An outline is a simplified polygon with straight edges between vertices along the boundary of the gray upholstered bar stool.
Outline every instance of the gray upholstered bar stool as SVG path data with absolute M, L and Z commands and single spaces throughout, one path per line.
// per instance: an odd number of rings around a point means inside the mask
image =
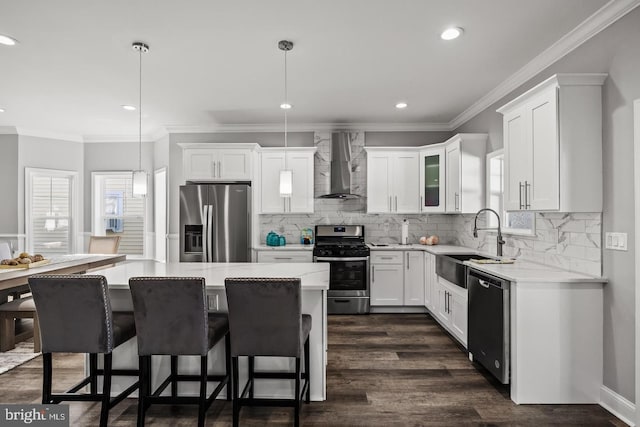
M 101 401 L 100 427 L 107 426 L 109 409 L 121 401 L 138 388 L 138 370 L 112 369 L 112 350 L 136 335 L 133 313 L 112 313 L 106 279 L 102 276 L 72 275 L 36 275 L 28 279 L 40 324 L 43 359 L 43 404 L 58 403 L 65 401 Z M 52 394 L 52 353 L 89 353 L 89 376 L 84 379 L 65 393 L 59 394 Z M 135 377 L 136 381 L 116 397 L 111 400 L 111 375 L 123 375 Z M 103 389 L 101 394 L 97 392 L 98 376 L 103 376 Z M 97 369 L 98 354 L 104 354 L 103 369 Z M 79 394 L 78 391 L 88 385 L 90 389 L 89 394 Z
M 295 426 L 299 426 L 301 395 L 305 395 L 305 402 L 310 403 L 310 380 L 309 335 L 312 324 L 311 315 L 302 314 L 301 305 L 301 282 L 299 278 L 227 278 L 225 284 L 229 315 L 234 394 L 233 409 L 233 425 L 238 426 L 241 406 L 283 406 L 294 407 Z M 254 398 L 255 379 L 261 378 L 278 379 L 293 379 L 295 383 L 294 399 L 276 399 Z M 254 368 L 255 358 L 264 356 L 295 358 L 295 373 L 269 372 L 256 372 Z M 238 379 L 238 356 L 248 356 L 249 372 L 247 382 L 240 395 Z M 301 361 L 304 352 L 304 372 L 301 372 Z M 306 380 L 301 390 L 301 379 Z
M 206 411 L 223 388 L 227 385 L 227 399 L 231 400 L 231 366 L 228 319 L 226 314 L 208 312 L 205 284 L 204 278 L 169 277 L 133 277 L 129 282 L 133 302 L 136 325 L 140 368 L 140 389 L 138 407 L 138 426 L 143 426 L 147 408 L 153 403 L 170 404 L 197 404 L 199 408 L 198 415 L 198 426 L 204 426 Z M 151 386 L 151 355 L 171 355 L 170 374 L 152 393 Z M 211 375 L 207 374 L 208 352 L 225 338 L 225 360 L 226 372 L 221 375 Z M 178 359 L 180 355 L 200 356 L 200 375 L 178 375 Z M 198 381 L 200 385 L 199 397 L 177 396 L 177 384 L 181 381 Z M 206 391 L 207 381 L 219 381 L 218 385 L 207 398 Z M 171 396 L 160 395 L 171 383 Z

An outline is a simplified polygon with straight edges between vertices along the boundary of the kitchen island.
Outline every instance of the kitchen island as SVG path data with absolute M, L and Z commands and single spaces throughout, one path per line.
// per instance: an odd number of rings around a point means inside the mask
M 326 400 L 326 360 L 327 338 L 326 293 L 329 287 L 329 265 L 321 263 L 163 263 L 152 261 L 127 261 L 114 267 L 102 269 L 91 273 L 104 275 L 109 285 L 113 310 L 132 310 L 132 304 L 128 284 L 129 278 L 141 276 L 158 277 L 205 277 L 208 301 L 210 311 L 227 312 L 227 307 L 224 286 L 224 278 L 237 277 L 295 277 L 301 279 L 302 295 L 302 312 L 312 316 L 312 328 L 310 333 L 311 399 L 317 401 Z M 257 397 L 290 398 L 293 394 L 293 381 L 258 380 L 255 393 Z M 138 360 L 136 339 L 134 338 L 120 346 L 114 352 L 114 366 L 125 368 L 137 368 Z M 284 371 L 294 371 L 294 360 L 286 358 L 256 358 L 256 370 L 265 369 Z M 152 377 L 153 388 L 157 386 L 169 373 L 169 357 L 155 356 L 153 360 Z M 224 345 L 217 345 L 209 354 L 209 372 L 224 372 Z M 199 358 L 191 356 L 183 356 L 179 358 L 180 373 L 199 373 Z M 126 387 L 128 379 L 113 378 L 113 393 L 117 393 Z M 180 384 L 180 393 L 197 395 L 197 384 Z M 246 364 L 241 360 L 240 384 L 244 384 L 246 376 L 242 369 Z

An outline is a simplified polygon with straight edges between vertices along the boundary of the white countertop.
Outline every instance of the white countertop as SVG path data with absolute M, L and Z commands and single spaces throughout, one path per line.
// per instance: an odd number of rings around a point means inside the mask
M 206 287 L 214 289 L 224 289 L 224 279 L 231 277 L 300 277 L 302 290 L 328 290 L 330 265 L 326 263 L 162 263 L 150 260 L 141 260 L 139 261 L 128 261 L 109 268 L 94 271 L 90 274 L 105 275 L 110 288 L 128 288 L 129 278 L 139 276 L 162 277 L 204 277 L 206 281 Z
M 564 283 L 605 283 L 609 281 L 605 278 L 592 276 L 565 270 L 555 267 L 522 260 L 517 260 L 512 264 L 477 264 L 470 261 L 463 262 L 464 264 L 476 270 L 482 271 L 514 282 L 518 282 L 522 283 L 527 282 Z
M 253 250 L 262 251 L 312 251 L 314 247 L 313 243 L 308 245 L 299 244 L 288 244 L 284 246 L 274 246 L 260 245 L 253 247 Z
M 608 280 L 602 277 L 597 277 L 561 269 L 557 267 L 517 259 L 514 264 L 477 264 L 467 260 L 465 264 L 477 270 L 485 272 L 513 282 L 581 283 L 606 283 Z M 371 244 L 368 245 L 372 251 L 392 251 L 415 250 L 425 251 L 434 254 L 475 253 L 481 255 L 497 258 L 497 256 L 478 251 L 474 249 L 460 246 L 448 245 L 428 245 L 412 244 L 408 245 L 392 244 L 388 246 L 374 246 Z
M 478 253 L 477 250 L 461 246 L 447 245 L 430 245 L 412 244 L 406 245 L 394 244 L 390 244 L 387 246 L 375 246 L 369 242 L 368 246 L 373 251 L 395 251 L 414 250 L 425 251 L 437 255 L 437 254 L 454 253 Z

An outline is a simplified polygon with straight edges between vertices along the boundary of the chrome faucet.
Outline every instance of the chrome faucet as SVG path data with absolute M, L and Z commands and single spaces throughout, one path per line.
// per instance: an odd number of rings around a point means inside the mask
M 502 246 L 506 243 L 505 242 L 502 235 L 500 221 L 500 217 L 498 213 L 494 210 L 489 208 L 483 208 L 477 212 L 474 221 L 473 237 L 478 238 L 478 230 L 497 230 L 497 256 L 502 256 L 503 254 Z M 495 214 L 497 218 L 498 224 L 497 228 L 477 228 L 477 221 L 479 214 L 484 211 L 489 211 Z

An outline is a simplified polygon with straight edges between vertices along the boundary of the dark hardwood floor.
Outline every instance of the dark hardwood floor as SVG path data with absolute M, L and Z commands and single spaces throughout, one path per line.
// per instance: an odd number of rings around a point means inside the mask
M 302 409 L 303 425 L 332 425 L 389 426 L 423 425 L 454 426 L 458 425 L 511 426 L 577 425 L 584 426 L 625 426 L 622 422 L 597 405 L 515 405 L 509 398 L 508 390 L 469 362 L 467 356 L 430 316 L 422 314 L 382 314 L 362 316 L 329 316 L 329 363 L 327 369 L 327 402 L 313 402 Z M 40 357 L 0 376 L 0 403 L 39 403 L 41 394 L 42 361 Z M 147 425 L 166 426 L 192 426 L 196 424 L 197 412 L 195 407 L 152 406 L 148 412 Z M 292 410 L 284 408 L 242 408 L 241 425 L 292 425 Z M 81 355 L 56 355 L 54 359 L 54 387 L 59 390 L 71 385 L 82 375 L 83 359 Z M 99 404 L 73 402 L 70 406 L 72 426 L 94 426 L 98 424 Z M 111 410 L 109 424 L 115 426 L 133 426 L 136 419 L 136 399 L 128 399 Z M 207 412 L 207 425 L 231 425 L 231 403 L 217 400 Z

